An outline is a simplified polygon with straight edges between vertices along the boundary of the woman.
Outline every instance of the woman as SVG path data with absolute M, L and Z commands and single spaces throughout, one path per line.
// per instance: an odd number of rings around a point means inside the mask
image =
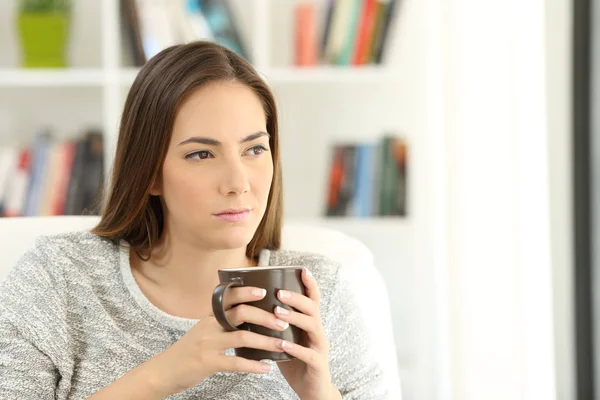
M 315 255 L 279 250 L 282 212 L 282 189 L 278 142 L 277 112 L 273 94 L 250 65 L 234 53 L 211 42 L 198 42 L 167 48 L 143 66 L 127 97 L 122 118 L 111 185 L 100 223 L 91 231 L 40 238 L 35 248 L 22 258 L 0 290 L 0 399 L 75 399 L 89 396 L 93 399 L 162 399 L 290 399 L 385 398 L 386 388 L 379 364 L 371 355 L 362 321 L 356 316 L 353 296 L 344 289 L 343 270 L 326 258 Z M 293 324 L 307 331 L 307 347 L 248 332 L 225 332 L 211 313 L 211 294 L 218 282 L 217 269 L 251 265 L 303 265 L 310 268 L 302 273 L 307 295 L 279 293 L 280 300 L 299 311 L 287 314 L 271 313 L 246 304 L 266 295 L 262 287 L 231 288 L 226 297 L 228 319 L 237 324 L 248 322 L 282 330 Z M 232 348 L 245 347 L 286 352 L 297 358 L 290 362 L 253 361 L 234 356 Z

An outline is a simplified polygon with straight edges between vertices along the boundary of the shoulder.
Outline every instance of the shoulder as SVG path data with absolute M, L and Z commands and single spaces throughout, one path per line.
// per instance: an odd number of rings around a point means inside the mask
M 44 282 L 51 288 L 60 289 L 65 278 L 72 273 L 84 273 L 98 267 L 98 265 L 114 260 L 118 246 L 111 242 L 89 232 L 73 232 L 61 234 L 37 237 L 34 247 L 23 254 L 23 255 L 12 269 L 3 285 L 3 291 L 7 291 L 13 286 L 22 286 L 29 282 Z
M 113 256 L 117 250 L 117 246 L 112 242 L 86 231 L 81 231 L 45 236 L 41 236 L 36 239 L 35 246 L 24 255 L 21 261 L 25 261 L 29 258 L 46 259 L 45 267 L 58 267 L 66 262 L 86 261 L 90 259 L 99 259 L 104 256 Z

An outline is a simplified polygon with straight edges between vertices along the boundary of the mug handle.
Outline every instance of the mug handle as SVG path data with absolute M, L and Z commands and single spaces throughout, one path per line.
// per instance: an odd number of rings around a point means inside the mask
M 231 324 L 226 315 L 223 304 L 224 299 L 224 295 L 227 289 L 231 287 L 238 287 L 243 286 L 242 280 L 238 278 L 234 278 L 234 280 L 224 283 L 219 284 L 213 291 L 212 302 L 212 307 L 215 317 L 222 327 L 228 332 L 233 331 L 239 330 L 238 328 Z

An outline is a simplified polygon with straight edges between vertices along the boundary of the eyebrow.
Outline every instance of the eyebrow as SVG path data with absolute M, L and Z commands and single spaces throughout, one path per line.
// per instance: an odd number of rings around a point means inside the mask
M 206 137 L 202 137 L 194 136 L 196 137 L 191 137 L 179 143 L 179 146 L 191 143 L 196 143 L 208 145 L 213 146 L 218 146 L 222 145 L 222 143 L 214 139 Z M 242 144 L 245 143 L 250 142 L 264 136 L 270 137 L 269 133 L 262 131 L 260 131 L 255 133 L 251 134 L 244 138 L 238 143 Z

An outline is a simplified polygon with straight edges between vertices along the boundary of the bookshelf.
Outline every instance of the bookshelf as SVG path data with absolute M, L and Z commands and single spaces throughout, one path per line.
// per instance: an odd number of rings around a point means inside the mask
M 83 68 L 64 70 L 40 70 L 28 71 L 17 68 L 5 68 L 0 71 L 0 87 L 53 87 L 76 86 L 84 87 L 87 86 L 94 87 L 103 86 L 105 78 L 102 69 L 90 68 Z
M 426 5 L 416 0 L 403 1 L 384 66 L 344 67 L 324 66 L 296 68 L 282 63 L 289 55 L 278 32 L 295 1 L 263 0 L 234 0 L 233 4 L 255 66 L 271 85 L 276 95 L 280 111 L 282 157 L 284 166 L 286 219 L 306 220 L 344 232 L 360 239 L 373 251 L 376 263 L 387 285 L 390 298 L 404 399 L 434 398 L 430 383 L 436 380 L 439 372 L 435 362 L 436 338 L 418 333 L 432 330 L 430 321 L 422 318 L 435 312 L 430 303 L 420 304 L 420 296 L 432 296 L 431 275 L 416 266 L 429 250 L 422 240 L 428 234 L 425 204 L 429 202 L 428 188 L 423 183 L 427 176 L 427 156 L 421 135 L 428 127 L 426 88 L 428 76 L 423 48 L 432 20 Z M 124 63 L 120 29 L 118 0 L 102 0 L 98 2 L 75 0 L 74 18 L 76 27 L 93 20 L 90 49 L 79 39 L 73 49 L 74 67 L 64 70 L 22 70 L 17 67 L 16 57 L 0 59 L 0 118 L 4 107 L 10 115 L 12 94 L 24 90 L 33 108 L 44 104 L 38 93 L 51 94 L 56 106 L 65 105 L 73 115 L 82 110 L 84 117 L 77 119 L 78 124 L 98 124 L 105 133 L 105 172 L 109 171 L 115 147 L 120 115 L 127 91 L 139 70 Z M 322 218 L 331 143 L 340 140 L 375 140 L 386 131 L 393 131 L 406 136 L 409 142 L 409 217 L 367 218 Z M 11 133 L 0 131 L 0 144 L 16 141 L 15 137 L 34 133 L 28 125 L 16 123 L 17 129 Z M 53 124 L 67 135 L 73 135 L 73 124 L 57 118 Z M 0 5 L 0 23 L 12 12 L 16 0 Z M 0 46 L 9 41 L 11 37 L 6 24 L 0 30 Z M 92 50 L 97 56 L 85 56 Z M 90 100 L 80 102 L 80 96 Z M 27 107 L 21 101 L 19 107 Z

